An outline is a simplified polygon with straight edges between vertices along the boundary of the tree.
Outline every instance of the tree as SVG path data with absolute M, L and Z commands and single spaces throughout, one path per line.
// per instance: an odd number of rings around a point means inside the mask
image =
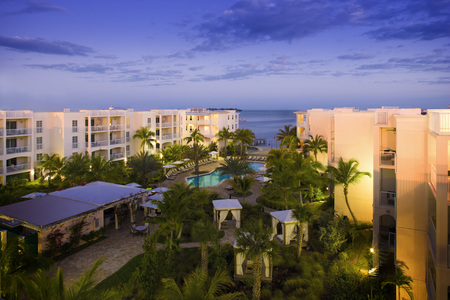
M 224 159 L 224 163 L 221 163 L 217 170 L 221 171 L 221 175 L 227 174 L 232 175 L 233 179 L 242 176 L 242 175 L 253 174 L 256 172 L 250 167 L 250 163 L 246 160 L 238 157 L 232 157 L 230 158 L 226 158 Z
M 235 132 L 235 140 L 239 142 L 240 146 L 240 155 L 242 156 L 245 151 L 246 146 L 248 146 L 252 144 L 255 137 L 254 133 L 249 129 L 237 129 Z
M 343 244 L 347 241 L 345 229 L 345 220 L 339 216 L 335 216 L 330 219 L 326 225 L 319 228 L 320 236 L 319 234 L 319 239 L 323 244 L 326 251 L 332 254 L 335 254 L 339 252 Z
M 207 277 L 208 273 L 208 242 L 211 241 L 215 242 L 218 238 L 218 232 L 216 226 L 210 221 L 205 217 L 195 223 L 192 229 L 192 235 L 194 240 L 200 242 L 201 262 L 201 270 Z
M 315 160 L 317 161 L 317 155 L 319 152 L 322 153 L 327 153 L 327 141 L 323 139 L 324 138 L 320 135 L 315 135 L 314 137 L 310 135 L 308 140 L 306 140 L 302 150 L 306 153 L 313 152 Z
M 62 171 L 65 166 L 65 158 L 61 158 L 59 155 L 54 153 L 50 155 L 46 153 L 44 153 L 40 162 L 39 163 L 40 166 L 46 174 L 47 178 L 50 186 L 53 178 L 59 182 L 63 181 L 62 180 Z
M 253 260 L 253 299 L 260 299 L 262 262 L 263 255 L 272 255 L 272 230 L 265 226 L 261 220 L 252 220 L 247 222 L 245 227 L 235 230 L 236 243 L 238 247 L 237 251 L 244 254 L 247 260 Z
M 381 285 L 382 289 L 383 288 L 387 285 L 394 285 L 397 287 L 398 295 L 397 299 L 402 299 L 401 296 L 401 290 L 403 290 L 407 293 L 411 300 L 414 300 L 414 296 L 412 290 L 412 285 L 413 281 L 411 277 L 411 276 L 406 275 L 403 269 L 404 268 L 409 269 L 404 262 L 398 261 L 396 265 L 395 274 L 391 280 L 384 281 Z
M 291 200 L 295 200 L 295 194 L 300 190 L 298 185 L 299 181 L 295 173 L 290 166 L 291 162 L 286 158 L 273 164 L 271 168 L 272 172 L 272 182 L 264 187 L 264 189 L 270 196 L 270 194 L 280 198 L 284 201 L 286 211 L 288 208 L 288 202 Z
M 161 164 L 155 156 L 148 153 L 149 152 L 142 151 L 130 158 L 128 165 L 131 169 L 132 174 L 142 186 L 146 186 L 148 179 L 155 175 L 162 168 Z
M 78 185 L 83 182 L 87 180 L 87 175 L 89 171 L 90 165 L 90 159 L 87 153 L 74 153 L 67 161 L 66 165 L 63 171 L 64 171 L 65 180 L 71 185 Z
M 152 137 L 156 136 L 155 132 L 151 131 L 149 127 L 142 127 L 138 129 L 137 129 L 135 134 L 133 135 L 133 139 L 137 139 L 141 140 L 140 147 L 143 151 L 147 145 L 148 149 L 153 149 L 153 143 L 157 141 Z
M 245 299 L 245 295 L 241 292 L 229 293 L 224 294 L 228 288 L 234 286 L 233 280 L 231 278 L 224 270 L 217 270 L 213 278 L 209 281 L 207 276 L 199 269 L 197 269 L 186 278 L 184 280 L 184 284 L 182 288 L 178 286 L 173 278 L 167 278 L 162 280 L 163 288 L 157 295 L 156 299 L 166 300 L 168 299 L 173 300 L 196 299 L 200 300 L 205 299 L 205 300 L 216 299 Z
M 233 181 L 231 181 L 233 188 L 241 194 L 243 198 L 243 202 L 245 202 L 246 196 L 247 196 L 252 193 L 250 193 L 251 188 L 255 182 L 255 178 L 247 176 L 243 176 L 245 177 L 235 177 Z
M 189 157 L 194 159 L 195 167 L 195 172 L 198 176 L 199 175 L 199 161 L 198 163 L 199 158 L 206 154 L 206 150 L 202 144 L 199 144 L 204 142 L 204 137 L 198 129 L 195 129 L 195 130 L 191 132 L 190 136 L 186 137 L 185 140 L 188 144 L 192 142 L 192 145 L 188 151 L 188 155 Z M 197 178 L 197 188 L 198 186 L 198 177 Z
M 328 171 L 332 176 L 332 181 L 337 185 L 342 185 L 346 204 L 356 226 L 358 225 L 356 218 L 353 212 L 350 207 L 348 200 L 348 190 L 350 185 L 358 183 L 362 178 L 364 176 L 371 177 L 371 173 L 367 172 L 362 172 L 358 171 L 359 162 L 355 159 L 351 159 L 347 162 L 344 161 L 341 156 L 338 163 L 338 167 L 329 166 Z
M 292 209 L 292 213 L 293 217 L 299 221 L 299 224 L 297 226 L 297 257 L 300 258 L 302 249 L 303 239 L 303 227 L 302 223 L 311 221 L 312 216 L 312 212 L 310 206 L 304 205 L 297 205 L 293 211 Z
M 90 161 L 90 166 L 88 174 L 89 181 L 105 181 L 108 175 L 111 168 L 111 161 L 109 161 L 104 157 L 100 155 L 96 156 L 91 156 Z
M 188 144 L 192 142 L 193 144 L 197 144 L 202 143 L 204 142 L 204 138 L 205 138 L 203 134 L 198 130 L 200 129 L 194 129 L 189 136 L 185 138 L 186 143 Z
M 284 137 L 280 144 L 280 146 L 284 146 L 283 145 L 287 147 L 289 151 L 292 151 L 298 148 L 299 144 L 299 139 L 295 136 L 289 135 L 291 136 L 288 136 Z
M 234 137 L 234 133 L 229 131 L 228 128 L 224 127 L 223 126 L 222 130 L 218 131 L 216 135 L 217 136 L 219 141 L 224 141 L 225 146 L 224 149 L 224 157 L 227 157 L 227 152 L 228 140 L 233 138 Z
M 297 128 L 291 125 L 286 125 L 285 124 L 284 129 L 279 129 L 279 130 L 276 136 L 276 140 L 282 142 L 283 142 L 284 139 L 289 136 L 293 136 L 296 137 L 297 135 Z

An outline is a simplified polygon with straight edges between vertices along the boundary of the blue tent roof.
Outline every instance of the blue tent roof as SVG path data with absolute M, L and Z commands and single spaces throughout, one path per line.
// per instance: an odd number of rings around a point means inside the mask
M 74 200 L 66 199 L 52 195 L 47 195 L 41 197 L 1 207 L 0 208 L 0 214 L 31 224 L 42 227 L 67 219 L 69 219 L 86 212 L 96 210 L 98 207 L 94 205 Z
M 128 198 L 137 194 L 149 192 L 145 189 L 144 189 L 104 182 L 98 181 L 87 184 L 83 186 L 78 186 L 64 190 L 50 193 L 52 195 L 73 199 L 93 204 L 98 206 L 107 205 L 123 198 Z

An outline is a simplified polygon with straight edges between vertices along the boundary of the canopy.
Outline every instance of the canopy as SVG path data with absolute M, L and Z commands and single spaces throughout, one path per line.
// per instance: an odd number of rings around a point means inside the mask
M 138 188 L 142 186 L 138 184 L 133 182 L 133 183 L 126 184 L 126 186 L 134 187 Z
M 236 227 L 240 229 L 241 215 L 242 206 L 237 199 L 223 199 L 221 200 L 213 200 L 214 218 L 214 222 L 216 223 L 219 230 L 221 229 L 221 224 L 226 218 L 229 212 L 231 211 L 233 219 L 237 220 L 236 221 Z
M 176 165 L 170 164 L 166 165 L 164 165 L 163 168 L 171 168 L 176 167 Z
M 149 192 L 157 193 L 161 193 L 169 191 L 171 189 L 164 187 L 160 187 L 153 189 Z
M 142 207 L 146 207 L 154 209 L 158 209 L 158 208 L 157 204 L 156 204 L 151 201 L 147 201 L 149 202 L 144 202 L 146 203 L 139 205 Z
M 213 154 L 217 154 L 220 152 L 214 151 L 210 151 L 212 152 L 208 152 L 208 154 L 213 155 Z
M 256 177 L 256 180 L 258 180 L 262 182 L 267 182 L 271 180 L 271 178 L 263 176 L 259 176 L 261 177 Z
M 47 195 L 46 193 L 38 192 L 35 192 L 31 193 L 21 197 L 21 198 L 28 199 L 32 199 L 43 196 Z
M 183 161 L 176 161 L 171 164 L 177 165 L 182 164 L 185 162 Z
M 189 161 L 190 159 L 189 158 L 185 158 L 184 161 Z
M 163 194 L 157 193 L 155 194 L 154 194 L 150 196 L 148 196 L 148 199 L 153 200 L 155 200 L 162 201 L 164 198 Z

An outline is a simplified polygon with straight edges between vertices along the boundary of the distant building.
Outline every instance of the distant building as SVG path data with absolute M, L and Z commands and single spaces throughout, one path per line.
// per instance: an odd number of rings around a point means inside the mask
M 337 108 L 333 110 L 313 109 L 306 112 L 297 112 L 298 138 L 305 140 L 310 135 L 321 135 L 328 143 L 328 153 L 319 155 L 318 159 L 327 165 L 335 165 L 341 156 L 345 161 L 353 158 L 359 161 L 359 171 L 366 171 L 372 174 L 372 178 L 364 177 L 361 182 L 349 188 L 349 203 L 358 221 L 373 222 L 373 245 L 375 249 L 384 249 L 393 252 L 396 260 L 405 262 L 409 269 L 405 272 L 413 278 L 413 291 L 416 299 L 447 299 L 450 289 L 450 225 L 449 221 L 450 181 L 450 109 L 429 110 L 424 115 L 420 109 L 402 109 L 394 107 L 383 107 L 364 111 L 353 108 Z M 342 189 L 338 186 L 335 190 L 335 210 L 340 214 L 349 216 Z M 402 293 L 402 297 L 407 297 L 406 293 Z

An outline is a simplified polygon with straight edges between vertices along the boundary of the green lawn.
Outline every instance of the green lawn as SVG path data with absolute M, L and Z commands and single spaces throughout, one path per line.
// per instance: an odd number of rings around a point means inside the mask
M 126 263 L 125 265 L 116 272 L 103 280 L 96 287 L 96 289 L 110 289 L 119 286 L 120 284 L 128 282 L 136 268 L 141 265 L 141 262 L 144 254 L 139 254 Z

